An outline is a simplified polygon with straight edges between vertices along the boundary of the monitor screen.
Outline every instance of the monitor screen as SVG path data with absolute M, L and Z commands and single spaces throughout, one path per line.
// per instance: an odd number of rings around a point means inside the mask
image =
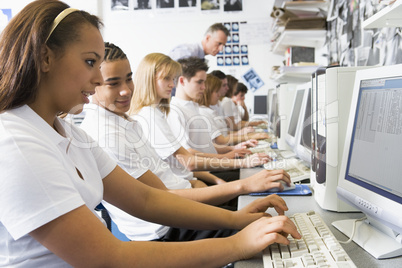
M 402 222 L 401 218 L 402 208 L 402 153 L 402 77 L 400 71 L 401 66 L 387 66 L 357 72 L 347 133 L 343 160 L 337 192 L 339 197 L 353 205 L 366 214 L 369 224 L 362 223 L 354 240 L 376 258 L 387 258 L 402 255 L 402 246 L 400 242 L 395 242 L 402 232 Z M 373 236 L 372 231 L 379 232 L 380 236 Z M 374 241 L 369 241 L 369 237 L 375 237 Z M 388 230 L 388 235 L 385 235 L 384 230 Z
M 265 95 L 255 95 L 254 98 L 254 114 L 258 115 L 262 115 L 266 116 L 267 114 L 267 96 Z
M 277 105 L 278 107 L 277 98 L 277 94 L 276 92 L 272 92 L 270 102 L 270 108 L 268 113 L 268 117 L 270 128 L 274 131 L 276 130 L 277 112 Z
M 311 150 L 311 90 L 308 90 L 307 95 L 307 99 L 305 108 L 304 113 L 304 117 L 302 123 L 301 131 L 300 144 L 301 145 L 306 148 L 310 150 Z
M 297 144 L 296 145 L 295 151 L 298 157 L 307 163 L 311 163 L 312 146 L 311 141 L 312 141 L 311 134 L 312 121 L 311 112 L 311 82 L 307 86 L 304 96 L 301 114 L 300 117 L 301 122 L 300 123 L 300 128 L 298 136 L 296 139 Z
M 305 90 L 304 87 L 298 87 L 296 93 L 293 103 L 289 105 L 292 105 L 292 110 L 287 133 L 286 137 L 286 141 L 291 148 L 293 149 L 295 145 L 295 139 L 296 137 L 299 119 L 300 114 Z

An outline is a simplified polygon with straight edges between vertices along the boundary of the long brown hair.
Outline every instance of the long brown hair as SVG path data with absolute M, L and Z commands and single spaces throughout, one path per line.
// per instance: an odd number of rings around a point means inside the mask
M 207 77 L 205 83 L 205 88 L 204 93 L 198 100 L 197 98 L 197 103 L 204 106 L 209 107 L 211 104 L 211 99 L 212 95 L 214 92 L 218 92 L 220 90 L 222 83 L 222 81 L 217 77 L 211 74 L 207 74 Z
M 238 81 L 238 79 L 231 75 L 228 75 L 226 76 L 227 80 L 229 89 L 226 93 L 225 96 L 230 98 L 234 95 L 233 94 L 237 87 Z
M 0 39 L 0 112 L 34 102 L 37 93 L 38 87 L 41 77 L 41 71 L 40 67 L 43 50 L 46 45 L 58 56 L 61 56 L 67 44 L 76 41 L 79 37 L 81 25 L 89 23 L 99 29 L 101 25 L 100 19 L 84 11 L 77 11 L 70 14 L 62 20 L 51 34 L 46 42 L 54 20 L 58 14 L 70 6 L 58 0 L 37 0 L 29 4 L 16 15 L 8 24 L 1 34 Z

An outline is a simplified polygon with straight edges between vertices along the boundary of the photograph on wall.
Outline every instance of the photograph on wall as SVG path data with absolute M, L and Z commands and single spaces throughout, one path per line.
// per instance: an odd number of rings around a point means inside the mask
M 159 8 L 174 8 L 174 0 L 156 0 L 156 7 Z
M 231 45 L 225 45 L 224 49 L 225 53 L 225 55 L 232 54 L 232 49 Z
M 232 57 L 230 56 L 225 56 L 225 66 L 232 66 Z
M 239 30 L 239 23 L 237 22 L 233 22 L 232 24 L 231 31 L 234 32 L 238 32 Z
M 224 66 L 224 60 L 223 56 L 218 56 L 217 59 L 217 66 Z
M 225 0 L 224 6 L 224 10 L 225 12 L 232 11 L 242 11 L 243 9 L 243 5 L 242 0 Z
M 233 64 L 233 66 L 240 66 L 240 57 L 238 56 L 233 56 L 232 60 Z
M 241 57 L 241 61 L 242 65 L 249 65 L 249 62 L 248 55 L 244 55 L 242 56 Z
M 219 10 L 220 8 L 220 0 L 201 0 L 201 9 L 202 11 L 213 10 Z
M 240 49 L 242 54 L 247 54 L 248 52 L 248 45 L 241 45 Z
M 119 11 L 123 10 L 127 11 L 129 10 L 129 6 L 128 0 L 112 0 L 111 3 L 111 10 L 114 11 Z
M 134 0 L 134 10 L 148 10 L 152 8 L 151 0 Z
M 12 13 L 11 9 L 0 9 L 0 32 L 2 32 L 2 31 L 6 26 L 11 19 L 12 15 Z
M 236 45 L 232 45 L 232 53 L 235 54 L 239 54 L 240 50 L 239 45 L 235 44 Z
M 234 43 L 239 43 L 240 40 L 239 33 L 233 33 L 231 39 L 233 44 Z
M 229 30 L 230 32 L 232 28 L 232 27 L 230 22 L 226 22 L 222 24 Z
M 180 8 L 184 7 L 182 8 L 189 7 L 196 7 L 196 2 L 198 1 L 194 0 L 179 0 L 179 6 Z
M 255 91 L 260 88 L 264 85 L 264 83 L 260 77 L 252 67 L 251 69 L 246 72 L 246 73 L 242 75 L 242 79 L 247 83 L 248 87 L 249 88 L 253 91 Z
M 231 37 L 231 35 L 228 35 L 227 38 L 227 42 L 225 43 L 231 43 L 232 42 Z

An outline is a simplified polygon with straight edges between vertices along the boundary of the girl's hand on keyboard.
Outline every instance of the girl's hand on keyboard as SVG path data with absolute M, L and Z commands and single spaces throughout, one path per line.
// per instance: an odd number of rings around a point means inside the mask
M 238 144 L 233 147 L 235 148 L 242 148 L 255 147 L 258 143 L 258 141 L 254 139 L 250 139 L 250 140 L 245 141 Z
M 289 186 L 291 182 L 289 174 L 283 170 L 263 170 L 243 180 L 239 180 L 244 184 L 242 184 L 243 188 L 243 193 L 248 194 L 254 192 L 264 192 L 273 188 L 277 188 L 284 189 L 280 181 L 285 181 Z
M 242 158 L 243 162 L 242 168 L 249 168 L 262 165 L 272 160 L 267 154 L 263 153 L 255 153 L 244 159 L 243 160 Z
M 250 139 L 254 139 L 258 140 L 265 139 L 269 139 L 270 137 L 267 133 L 263 132 L 260 132 L 256 133 L 251 133 L 247 134 L 247 137 Z
M 276 216 L 274 217 L 264 217 L 252 223 L 231 238 L 235 239 L 234 246 L 238 253 L 240 259 L 247 259 L 252 257 L 259 252 L 260 252 L 268 246 L 274 243 L 289 244 L 289 240 L 286 238 L 288 234 L 292 235 L 295 239 L 300 239 L 301 235 L 299 234 L 295 225 L 287 216 Z
M 234 217 L 232 221 L 237 229 L 241 229 L 256 220 L 262 217 L 271 217 L 271 215 L 266 212 L 268 208 L 274 208 L 279 215 L 284 215 L 284 212 L 288 210 L 286 203 L 282 198 L 277 195 L 269 195 L 269 196 L 262 198 L 257 199 L 252 202 L 240 210 L 233 212 Z
M 239 158 L 243 158 L 247 155 L 252 154 L 252 152 L 245 146 L 240 148 L 235 148 L 231 151 L 225 154 L 226 157 L 230 159 Z

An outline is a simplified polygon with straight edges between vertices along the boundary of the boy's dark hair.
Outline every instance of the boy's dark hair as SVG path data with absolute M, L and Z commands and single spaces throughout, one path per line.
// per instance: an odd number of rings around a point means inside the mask
M 114 43 L 105 42 L 105 52 L 104 61 L 110 62 L 111 61 L 127 59 L 127 57 L 126 55 L 121 48 L 113 44 Z
M 226 74 L 219 70 L 215 70 L 211 72 L 211 75 L 213 75 L 217 77 L 222 80 L 226 78 Z
M 182 76 L 189 80 L 193 77 L 195 76 L 198 71 L 203 71 L 207 72 L 209 67 L 208 66 L 203 59 L 201 59 L 197 57 L 187 57 L 189 58 L 185 58 L 178 60 L 182 67 Z
M 237 84 L 237 88 L 235 90 L 233 95 L 235 96 L 239 94 L 240 93 L 245 93 L 245 95 L 248 91 L 248 89 L 246 85 L 240 82 Z

